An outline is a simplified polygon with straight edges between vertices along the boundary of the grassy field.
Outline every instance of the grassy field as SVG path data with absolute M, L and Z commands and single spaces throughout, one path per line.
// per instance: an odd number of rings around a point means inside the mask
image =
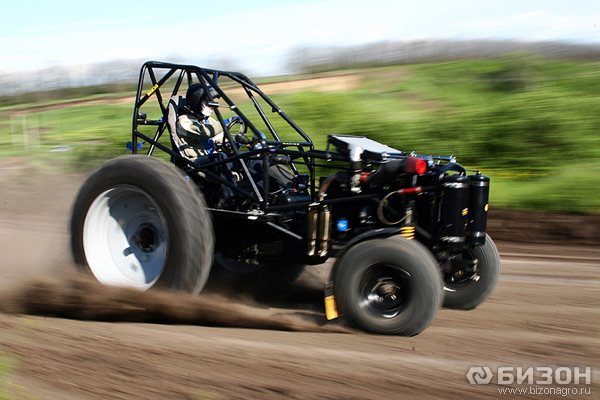
M 14 358 L 9 356 L 1 351 L 0 352 L 0 400 L 5 400 L 16 399 L 16 392 L 19 387 L 11 383 L 10 379 L 12 375 L 14 364 L 16 363 Z
M 461 163 L 472 169 L 479 169 L 492 177 L 492 207 L 591 214 L 600 212 L 600 72 L 598 63 L 560 62 L 519 57 L 507 57 L 491 61 L 472 61 L 404 66 L 352 71 L 359 84 L 350 89 L 333 91 L 294 91 L 289 93 L 279 90 L 272 97 L 314 140 L 318 148 L 324 148 L 327 134 L 332 133 L 363 135 L 397 148 L 422 154 L 456 155 Z M 0 109 L 0 158 L 25 157 L 33 164 L 42 167 L 50 164 L 55 168 L 86 170 L 113 156 L 126 153 L 125 144 L 130 139 L 132 103 L 113 100 L 108 92 L 94 97 L 87 88 L 86 98 L 94 102 L 52 107 L 52 99 L 36 97 L 34 104 L 7 104 Z M 69 101 L 63 97 L 55 101 Z M 76 91 L 69 96 L 78 97 Z

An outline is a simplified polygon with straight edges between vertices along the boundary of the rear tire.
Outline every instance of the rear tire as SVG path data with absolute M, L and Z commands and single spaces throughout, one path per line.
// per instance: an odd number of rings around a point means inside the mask
M 209 274 L 213 256 L 214 238 L 211 217 L 202 196 L 189 180 L 173 166 L 159 159 L 140 155 L 127 155 L 108 161 L 92 173 L 81 188 L 73 206 L 71 222 L 71 243 L 74 260 L 80 269 L 90 273 L 101 283 L 110 286 L 128 287 L 143 291 L 148 289 L 159 288 L 198 294 L 204 286 Z
M 362 329 L 377 333 L 410 336 L 416 335 L 429 326 L 437 314 L 442 298 L 442 285 L 436 261 L 427 249 L 418 242 L 400 237 L 392 237 L 384 239 L 375 239 L 362 242 L 349 249 L 339 260 L 334 270 L 333 289 L 339 311 L 347 315 L 352 322 Z
M 475 308 L 486 300 L 492 293 L 499 279 L 501 262 L 497 248 L 493 240 L 487 234 L 485 244 L 465 250 L 462 255 L 463 259 L 473 260 L 478 259 L 476 279 L 469 277 L 457 282 L 444 282 L 444 299 L 443 306 L 446 308 L 464 310 L 470 310 Z

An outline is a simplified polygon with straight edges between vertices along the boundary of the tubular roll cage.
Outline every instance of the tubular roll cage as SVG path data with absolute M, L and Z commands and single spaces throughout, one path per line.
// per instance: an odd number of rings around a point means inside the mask
M 151 156 L 155 148 L 161 149 L 182 165 L 188 174 L 201 172 L 260 204 L 262 208 L 268 208 L 268 181 L 264 185 L 262 194 L 250 174 L 245 163 L 240 161 L 251 158 L 261 158 L 265 172 L 269 164 L 269 156 L 274 155 L 290 156 L 290 165 L 294 173 L 298 175 L 297 162 L 306 165 L 309 171 L 311 196 L 315 197 L 315 158 L 338 159 L 334 154 L 327 155 L 323 152 L 315 151 L 313 143 L 309 136 L 299 127 L 267 96 L 246 76 L 241 73 L 202 68 L 195 66 L 150 61 L 143 64 L 140 73 L 134 110 L 132 136 L 132 153 L 138 153 L 138 138 L 150 144 L 147 155 Z M 201 83 L 206 93 L 210 93 L 208 86 L 212 87 L 233 112 L 238 116 L 259 141 L 260 145 L 249 151 L 240 152 L 218 107 L 214 107 L 215 114 L 224 131 L 225 140 L 230 143 L 230 148 L 234 154 L 224 159 L 201 164 L 191 161 L 177 152 L 158 142 L 168 127 L 168 110 L 165 103 L 179 92 L 185 78 L 189 87 L 194 82 Z M 237 106 L 218 84 L 219 77 L 226 77 L 239 84 L 251 101 L 274 140 L 267 140 L 265 136 Z M 238 162 L 251 183 L 252 191 L 251 193 L 224 179 L 209 169 L 225 164 Z M 258 100 L 257 95 L 294 130 L 300 135 L 303 141 L 282 141 Z M 162 113 L 162 117 L 156 120 L 147 120 L 145 114 L 140 113 L 140 108 L 154 95 Z M 157 129 L 153 137 L 147 136 L 138 130 L 140 125 L 156 125 Z M 172 77 L 176 77 L 176 82 L 166 100 L 162 88 Z M 144 84 L 148 77 L 152 86 L 148 91 L 144 91 Z M 264 174 L 264 180 L 268 179 L 268 174 Z M 301 158 L 303 162 L 293 161 Z
M 318 199 L 318 192 L 316 186 L 316 167 L 333 168 L 339 170 L 351 170 L 351 168 L 329 164 L 330 161 L 350 161 L 347 155 L 330 151 L 329 143 L 326 150 L 316 150 L 310 137 L 243 73 L 203 68 L 197 66 L 151 61 L 143 64 L 140 72 L 133 116 L 132 131 L 132 154 L 138 153 L 138 139 L 150 143 L 146 156 L 151 156 L 156 148 L 165 152 L 190 175 L 200 172 L 230 188 L 235 192 L 252 200 L 264 211 L 280 211 L 286 209 L 299 209 L 310 205 L 323 205 L 333 202 L 347 202 L 363 200 L 364 194 L 345 199 L 325 200 Z M 254 135 L 253 140 L 261 144 L 248 151 L 240 151 L 218 107 L 214 107 L 214 112 L 224 131 L 224 137 L 233 153 L 226 158 L 202 163 L 194 162 L 159 142 L 168 126 L 168 107 L 164 104 L 178 94 L 185 79 L 188 87 L 193 83 L 199 82 L 210 96 L 209 86 L 217 92 L 220 97 Z M 270 206 L 269 201 L 269 173 L 264 173 L 263 191 L 252 177 L 244 160 L 253 159 L 261 159 L 263 166 L 263 171 L 267 171 L 272 156 L 280 156 L 289 157 L 289 165 L 296 176 L 299 174 L 297 164 L 307 166 L 309 178 L 309 191 L 313 202 L 281 206 Z M 249 99 L 271 135 L 272 140 L 268 140 L 265 136 L 238 107 L 219 85 L 219 77 L 225 77 L 240 85 Z M 215 173 L 211 168 L 234 163 L 238 164 L 250 182 L 251 191 L 245 190 Z M 301 137 L 301 141 L 282 140 L 256 97 L 261 99 Z M 163 116 L 153 121 L 146 118 L 146 114 L 140 112 L 140 108 L 150 100 L 154 95 Z M 448 162 L 445 168 L 452 169 L 454 165 L 463 171 L 461 164 L 455 164 L 455 157 L 418 156 L 428 159 Z M 152 138 L 137 130 L 141 126 L 157 126 L 156 131 Z M 372 164 L 381 164 L 390 159 L 405 158 L 409 155 L 388 154 L 385 160 L 367 160 Z M 169 90 L 171 78 L 176 78 L 175 84 L 166 99 L 163 92 Z M 147 78 L 152 86 L 149 90 L 143 88 Z M 325 160 L 326 163 L 316 164 L 315 159 Z

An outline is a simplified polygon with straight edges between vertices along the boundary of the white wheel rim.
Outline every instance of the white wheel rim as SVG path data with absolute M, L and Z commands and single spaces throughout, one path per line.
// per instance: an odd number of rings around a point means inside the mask
M 98 281 L 105 285 L 134 288 L 140 290 L 147 290 L 155 284 L 162 272 L 166 261 L 168 245 L 168 233 L 164 217 L 161 210 L 147 193 L 133 186 L 124 185 L 112 188 L 99 195 L 91 205 L 86 216 L 83 229 L 83 244 L 86 260 L 92 273 Z

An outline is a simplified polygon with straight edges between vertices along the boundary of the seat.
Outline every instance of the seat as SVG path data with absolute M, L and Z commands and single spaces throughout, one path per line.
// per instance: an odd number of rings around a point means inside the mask
M 181 109 L 185 106 L 185 99 L 181 96 L 173 96 L 169 101 L 167 112 L 167 127 L 170 133 L 173 150 L 186 159 L 190 159 L 190 151 L 194 152 L 187 142 L 177 134 L 177 119 L 180 114 Z

